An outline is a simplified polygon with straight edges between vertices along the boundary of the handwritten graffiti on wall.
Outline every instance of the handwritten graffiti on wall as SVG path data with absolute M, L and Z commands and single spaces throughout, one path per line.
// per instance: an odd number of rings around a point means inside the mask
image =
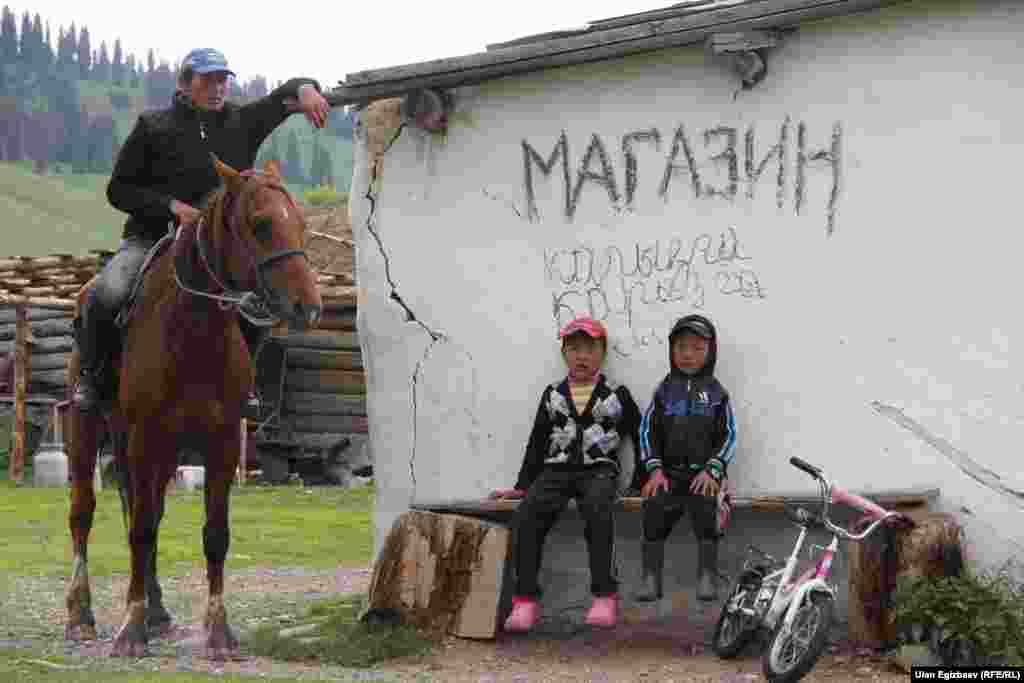
M 684 306 L 703 308 L 709 294 L 755 300 L 767 298 L 767 293 L 749 255 L 745 251 L 734 227 L 716 235 L 706 233 L 689 240 L 677 237 L 648 243 L 635 243 L 625 248 L 614 245 L 598 248 L 587 246 L 544 250 L 544 283 L 552 292 L 552 314 L 558 328 L 576 316 L 586 314 L 606 323 L 613 337 L 612 349 L 623 355 L 630 355 L 628 348 L 648 345 L 663 336 L 663 330 L 647 332 L 646 326 L 657 317 L 662 328 L 665 324 L 661 311 Z M 627 338 L 620 338 L 616 330 L 627 329 Z
M 716 197 L 732 202 L 754 199 L 756 186 L 773 165 L 775 169 L 776 206 L 780 209 L 784 207 L 789 185 L 792 184 L 793 208 L 798 216 L 809 208 L 808 175 L 813 170 L 829 175 L 830 190 L 824 204 L 827 234 L 832 235 L 841 194 L 842 126 L 838 121 L 833 125 L 830 144 L 824 149 L 810 149 L 808 125 L 802 121 L 796 125 L 795 153 L 792 149 L 792 121 L 788 116 L 780 126 L 777 141 L 759 157 L 755 128 L 752 124 L 742 136 L 743 150 L 742 174 L 739 151 L 740 131 L 737 127 L 719 126 L 704 130 L 701 135 L 705 147 L 719 150 L 708 158 L 699 158 L 690 135 L 681 123 L 667 136 L 655 127 L 625 133 L 620 141 L 625 168 L 624 182 L 621 188 L 605 141 L 597 133 L 593 134 L 574 174 L 567 133 L 563 130 L 546 158 L 527 140 L 523 138 L 524 188 L 529 220 L 539 219 L 535 190 L 536 170 L 545 178 L 551 176 L 559 165 L 563 192 L 563 213 L 570 221 L 574 218 L 584 186 L 589 183 L 604 188 L 613 211 L 630 210 L 637 196 L 640 172 L 636 145 L 649 145 L 660 152 L 664 143 L 669 148 L 656 190 L 656 195 L 666 201 L 673 188 L 688 179 L 689 192 L 695 200 Z M 717 186 L 709 178 L 708 167 L 724 169 L 725 183 Z

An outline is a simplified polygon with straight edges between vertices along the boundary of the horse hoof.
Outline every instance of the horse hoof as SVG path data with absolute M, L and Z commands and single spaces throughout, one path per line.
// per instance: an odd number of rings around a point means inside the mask
M 144 657 L 147 653 L 147 633 L 144 625 L 137 621 L 129 620 L 124 623 L 115 637 L 110 655 L 112 657 Z
M 91 624 L 78 624 L 74 625 L 68 624 L 65 629 L 65 639 L 71 641 L 80 642 L 93 640 L 97 640 L 97 634 L 95 626 Z
M 147 607 L 146 612 L 146 625 L 148 633 L 155 636 L 160 637 L 166 636 L 173 628 L 173 617 L 164 607 L 151 608 Z
M 239 641 L 227 624 L 211 627 L 207 633 L 206 642 L 205 646 L 208 657 L 212 659 L 226 659 L 236 655 L 239 651 Z

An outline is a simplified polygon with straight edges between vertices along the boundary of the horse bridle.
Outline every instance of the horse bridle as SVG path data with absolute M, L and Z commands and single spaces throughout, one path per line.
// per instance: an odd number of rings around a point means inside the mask
M 263 327 L 274 326 L 281 319 L 269 309 L 268 302 L 275 292 L 267 280 L 265 271 L 278 261 L 293 256 L 302 256 L 309 263 L 309 257 L 305 250 L 300 248 L 280 249 L 256 260 L 249 246 L 238 233 L 235 216 L 231 211 L 234 197 L 228 193 L 224 199 L 223 214 L 226 214 L 227 231 L 242 247 L 256 277 L 256 290 L 242 290 L 229 288 L 221 279 L 210 262 L 204 237 L 205 215 L 199 218 L 195 237 L 198 255 L 206 272 L 223 293 L 217 294 L 194 289 L 182 283 L 175 268 L 175 279 L 181 289 L 193 295 L 217 301 L 223 310 L 234 308 L 252 324 Z M 293 199 L 283 186 L 272 181 L 267 183 L 268 187 L 282 192 L 294 210 L 298 210 Z M 245 171 L 241 175 L 247 178 L 262 174 L 255 171 Z

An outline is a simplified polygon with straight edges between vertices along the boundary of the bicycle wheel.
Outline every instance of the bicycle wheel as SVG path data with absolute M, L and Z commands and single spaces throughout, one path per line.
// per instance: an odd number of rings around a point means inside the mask
M 829 595 L 822 593 L 812 593 L 805 597 L 795 616 L 791 630 L 784 632 L 782 620 L 775 628 L 768 646 L 763 655 L 763 670 L 767 679 L 773 683 L 793 683 L 801 678 L 813 667 L 825 648 L 835 610 L 834 599 Z
M 744 581 L 742 576 L 724 602 L 719 616 L 712 641 L 712 647 L 717 656 L 724 659 L 733 658 L 740 654 L 756 634 L 755 619 L 730 607 L 734 604 L 748 608 L 752 607 L 761 583 Z

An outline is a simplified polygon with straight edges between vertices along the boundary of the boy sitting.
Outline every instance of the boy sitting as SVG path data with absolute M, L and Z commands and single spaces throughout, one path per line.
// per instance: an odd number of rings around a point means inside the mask
M 641 430 L 641 458 L 649 477 L 643 488 L 643 588 L 634 597 L 641 602 L 659 600 L 663 594 L 664 545 L 674 526 L 687 510 L 698 542 L 698 599 L 715 600 L 718 571 L 718 543 L 730 512 L 729 489 L 723 490 L 723 479 L 735 453 L 736 427 L 728 393 L 714 376 L 717 354 L 717 335 L 711 320 L 699 315 L 689 315 L 676 322 L 669 335 L 671 370 L 657 388 L 643 419 Z
M 563 357 L 568 369 L 568 377 L 544 389 L 515 489 L 492 492 L 491 498 L 524 498 L 517 511 L 515 552 L 516 584 L 512 611 L 504 625 L 505 631 L 529 631 L 538 618 L 540 590 L 537 580 L 545 537 L 571 498 L 575 498 L 585 522 L 585 535 L 589 556 L 593 603 L 585 619 L 588 626 L 613 627 L 618 619 L 618 583 L 615 576 L 613 511 L 619 471 L 618 452 L 624 436 L 631 436 L 638 443 L 640 412 L 627 387 L 610 382 L 600 371 L 607 349 L 607 334 L 601 323 L 586 316 L 570 321 L 560 332 Z

